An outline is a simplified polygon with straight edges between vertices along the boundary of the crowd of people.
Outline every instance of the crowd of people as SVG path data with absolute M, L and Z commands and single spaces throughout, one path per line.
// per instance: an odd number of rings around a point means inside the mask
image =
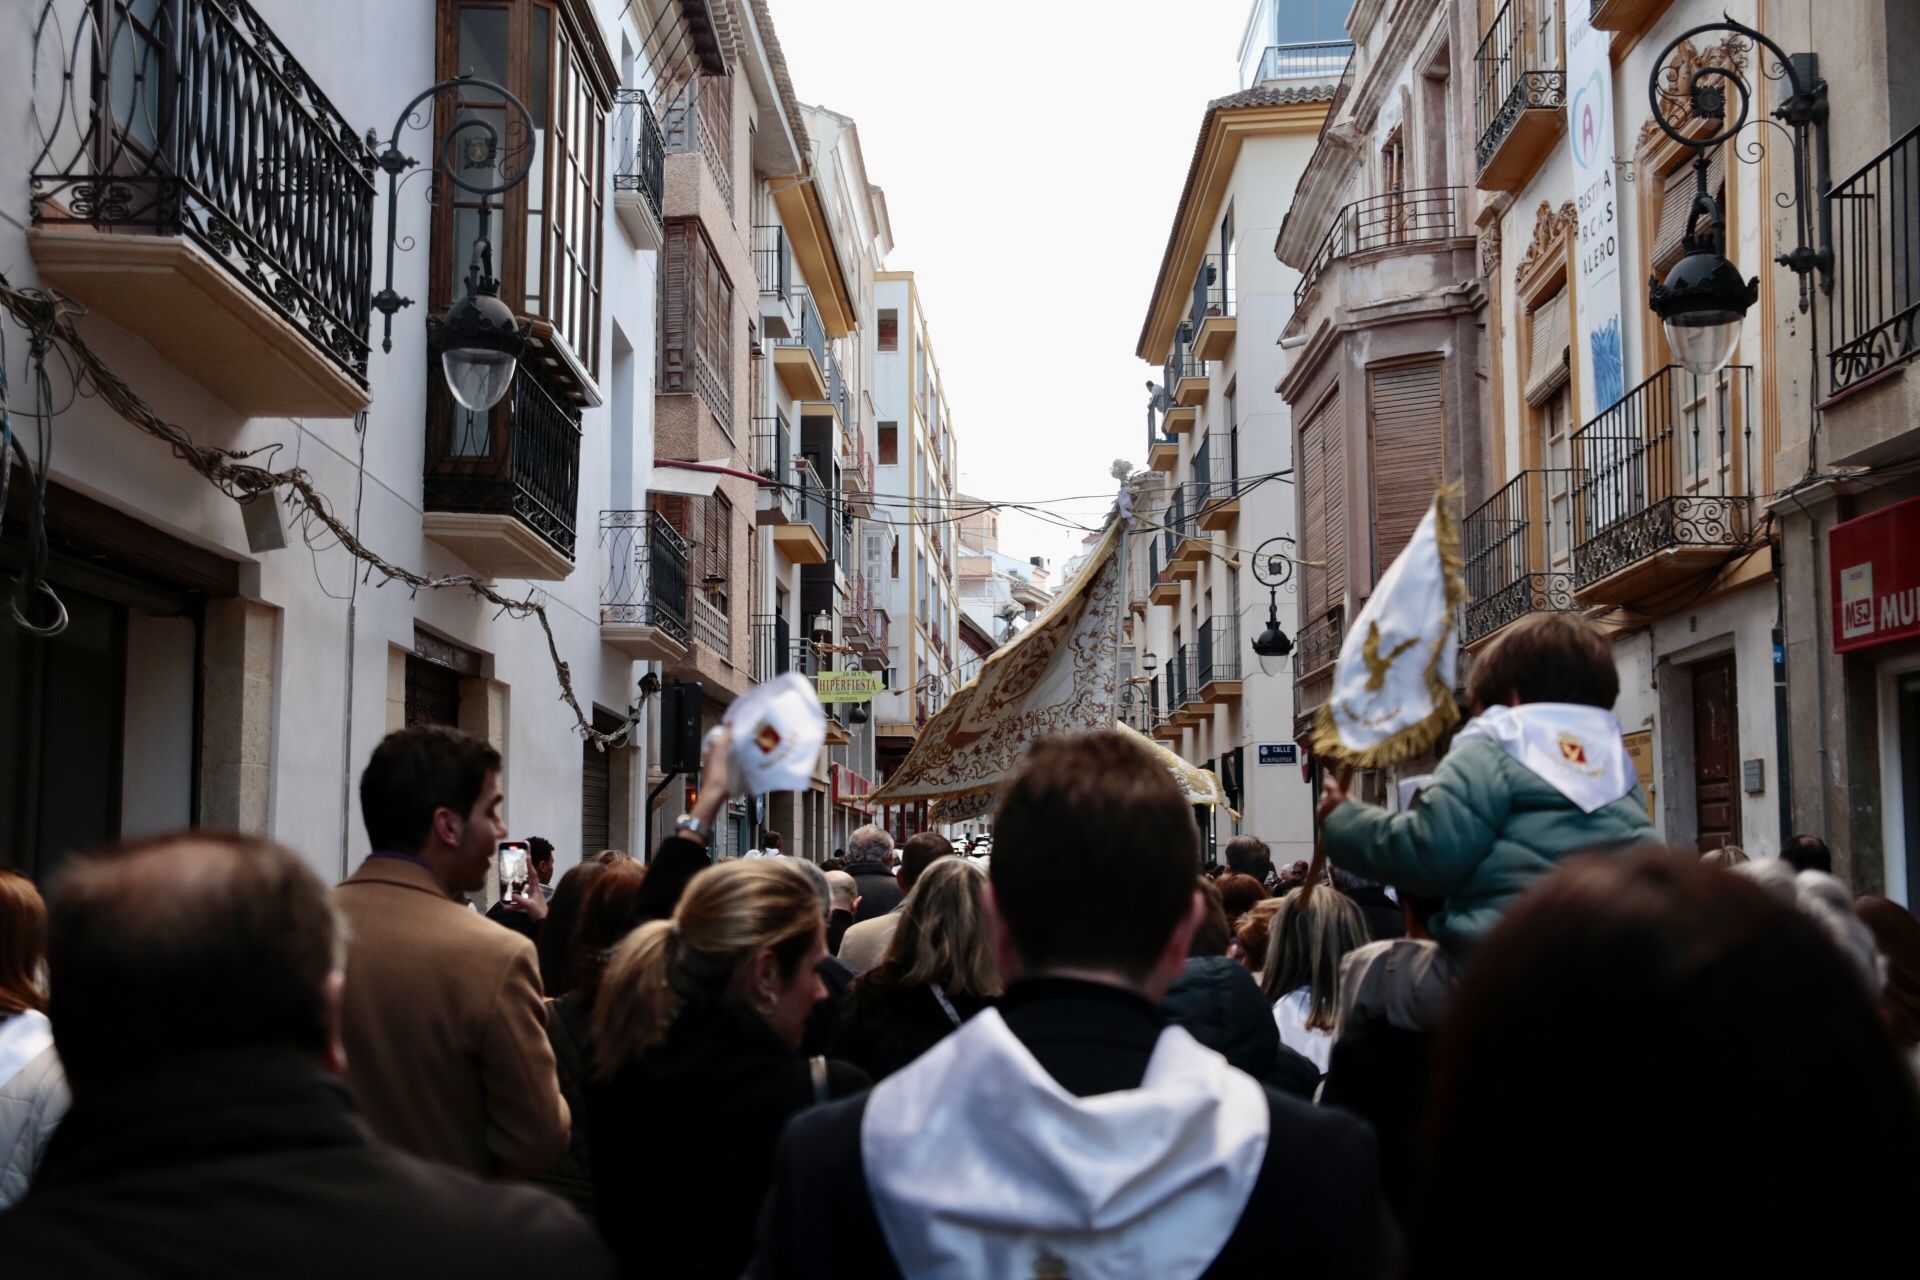
M 736 1277 L 1615 1275 L 1631 1270 L 1843 1274 L 1899 1254 L 1905 1211 L 1920 1193 L 1920 921 L 1894 901 L 1850 895 L 1816 836 L 1795 837 L 1777 857 L 1705 857 L 1658 846 L 1638 785 L 1607 745 L 1616 681 L 1606 644 L 1577 620 L 1542 614 L 1510 629 L 1473 666 L 1472 717 L 1401 813 L 1359 803 L 1332 777 L 1321 800 L 1328 874 L 1239 836 L 1205 867 L 1191 811 L 1168 774 L 1138 742 L 1110 732 L 1039 740 L 1003 793 L 986 866 L 929 831 L 905 840 L 863 826 L 825 867 L 782 854 L 774 832 L 748 857 L 714 860 L 706 846 L 732 790 L 724 734 L 709 745 L 696 805 L 646 860 L 607 850 L 554 877 L 552 845 L 533 839 L 526 889 L 479 911 L 504 835 L 498 753 L 451 729 L 405 728 L 378 745 L 360 780 L 370 857 L 331 890 L 293 853 L 266 840 L 194 831 L 77 855 L 48 889 L 0 872 L 0 1271 L 25 1276 L 494 1275 Z M 1570 736 L 1593 747 L 1566 780 L 1538 752 Z

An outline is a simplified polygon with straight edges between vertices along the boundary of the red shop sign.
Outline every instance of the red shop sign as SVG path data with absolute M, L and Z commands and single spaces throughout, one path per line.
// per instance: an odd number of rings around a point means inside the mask
M 872 806 L 864 799 L 873 789 L 872 781 L 844 766 L 835 764 L 830 767 L 832 786 L 832 803 L 844 805 L 862 813 L 872 813 Z
M 1833 644 L 1836 652 L 1847 652 L 1920 636 L 1920 497 L 1835 526 L 1829 533 L 1829 565 L 1832 588 Z

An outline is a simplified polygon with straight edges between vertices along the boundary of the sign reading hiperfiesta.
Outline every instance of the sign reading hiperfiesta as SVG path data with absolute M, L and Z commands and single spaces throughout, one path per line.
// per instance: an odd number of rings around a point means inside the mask
M 866 702 L 885 688 L 879 673 L 864 671 L 820 672 L 816 678 L 816 690 L 820 703 Z

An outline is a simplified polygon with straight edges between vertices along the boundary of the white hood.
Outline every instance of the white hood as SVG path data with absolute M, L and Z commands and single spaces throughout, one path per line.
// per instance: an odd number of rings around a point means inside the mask
M 6 1017 L 0 1017 L 0 1086 L 4 1086 L 36 1058 L 54 1045 L 50 1022 L 45 1015 L 33 1010 L 28 1010 Z
M 1075 1280 L 1198 1276 L 1229 1239 L 1249 1198 L 1265 1157 L 1270 1119 L 1264 1089 L 1176 1026 L 1162 1031 L 1140 1087 L 1081 1099 L 1058 1085 L 993 1010 L 988 1008 L 908 1068 L 875 1086 L 865 1110 L 861 1139 L 867 1182 L 893 1257 L 908 1278 L 1071 1276 Z
M 1488 738 L 1588 814 L 1628 795 L 1637 784 L 1638 776 L 1628 756 L 1620 724 L 1611 711 L 1582 704 L 1528 703 L 1517 706 L 1492 708 L 1470 721 L 1455 736 L 1456 743 L 1480 736 Z

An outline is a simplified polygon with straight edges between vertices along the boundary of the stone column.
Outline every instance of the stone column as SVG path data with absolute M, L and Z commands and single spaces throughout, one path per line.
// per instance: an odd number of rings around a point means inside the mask
M 230 596 L 207 602 L 203 651 L 202 729 L 199 786 L 199 820 L 202 827 L 263 835 L 268 831 L 271 792 L 272 722 L 276 682 L 278 609 L 253 601 Z

